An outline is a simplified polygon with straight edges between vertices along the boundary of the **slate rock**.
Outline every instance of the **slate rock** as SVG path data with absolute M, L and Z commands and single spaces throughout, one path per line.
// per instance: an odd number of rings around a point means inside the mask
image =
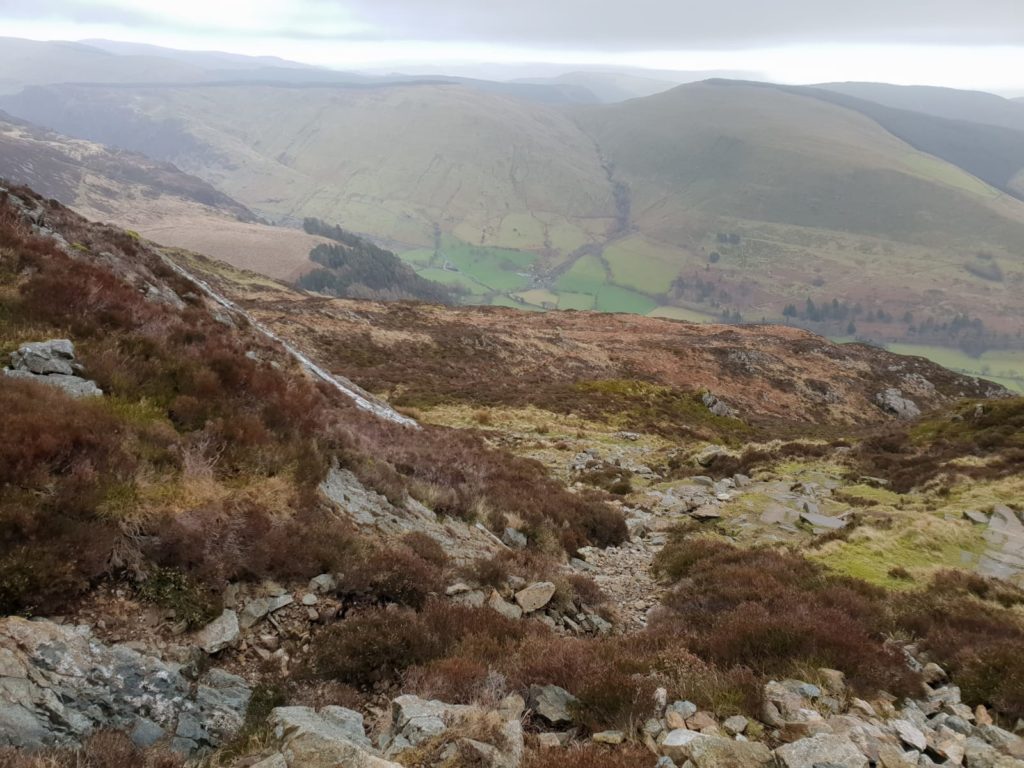
M 551 685 L 538 686 L 534 685 L 530 687 L 529 700 L 532 711 L 551 725 L 567 725 L 573 723 L 573 715 L 571 709 L 578 701 L 575 696 L 559 686 Z
M 225 609 L 220 616 L 197 632 L 194 639 L 196 644 L 207 654 L 215 654 L 234 644 L 238 640 L 240 633 L 240 627 L 237 613 L 230 609 Z

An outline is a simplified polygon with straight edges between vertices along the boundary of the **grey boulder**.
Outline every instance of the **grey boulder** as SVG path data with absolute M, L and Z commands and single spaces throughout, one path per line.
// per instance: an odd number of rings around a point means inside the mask
M 869 760 L 856 746 L 852 741 L 844 736 L 829 734 L 819 734 L 812 737 L 803 739 L 781 746 L 775 751 L 784 768 L 813 768 L 817 765 L 826 764 L 848 768 L 868 768 Z

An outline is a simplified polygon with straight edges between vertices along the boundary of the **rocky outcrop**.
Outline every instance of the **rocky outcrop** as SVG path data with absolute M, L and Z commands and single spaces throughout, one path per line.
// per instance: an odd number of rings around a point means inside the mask
M 876 394 L 875 399 L 876 404 L 884 411 L 898 418 L 910 420 L 921 416 L 921 410 L 915 402 L 905 397 L 901 389 L 894 388 L 888 388 Z
M 525 705 L 521 697 L 509 696 L 494 709 L 468 705 L 452 705 L 405 694 L 393 700 L 389 722 L 379 737 L 379 747 L 384 756 L 405 763 L 402 754 L 414 749 L 418 764 L 437 765 L 470 765 L 482 768 L 519 768 L 525 749 L 521 718 Z
M 332 467 L 320 487 L 321 494 L 358 527 L 375 531 L 390 537 L 398 537 L 411 532 L 425 533 L 435 539 L 455 562 L 470 562 L 476 559 L 489 556 L 506 545 L 484 529 L 450 517 L 441 518 L 428 508 L 414 499 L 407 498 L 403 506 L 393 505 L 385 496 L 365 487 L 353 473 L 339 467 Z
M 268 762 L 268 766 L 281 765 L 291 768 L 335 768 L 340 765 L 349 768 L 399 768 L 397 764 L 380 757 L 374 750 L 364 731 L 362 715 L 342 707 L 328 706 L 318 712 L 308 707 L 284 707 L 273 710 L 269 719 L 279 751 L 258 764 Z
M 71 341 L 64 339 L 56 339 L 47 341 L 26 344 L 11 354 L 11 367 L 3 369 L 4 375 L 10 378 L 34 381 L 58 388 L 75 398 L 100 396 L 104 393 L 95 383 L 80 376 L 81 368 L 75 361 L 74 347 Z
M 555 726 L 572 724 L 573 719 L 572 708 L 577 702 L 577 698 L 559 686 L 551 685 L 539 686 L 535 685 L 530 688 L 529 702 L 534 713 L 548 723 Z
M 252 693 L 244 680 L 216 668 L 197 681 L 189 680 L 181 664 L 162 661 L 122 645 L 107 646 L 95 638 L 87 627 L 9 617 L 0 621 L 0 745 L 34 749 L 46 746 L 74 746 L 95 731 L 109 729 L 126 731 L 139 746 L 147 746 L 166 739 L 177 752 L 191 754 L 220 745 L 241 726 Z
M 268 720 L 273 736 L 261 754 L 248 756 L 243 764 L 261 768 L 397 768 L 403 765 L 490 768 L 519 768 L 525 751 L 521 720 L 525 705 L 521 697 L 509 696 L 493 709 L 476 706 L 456 705 L 405 695 L 394 699 L 391 707 L 374 726 L 375 742 L 369 737 L 361 713 L 338 706 L 327 706 L 317 710 L 307 707 L 281 707 L 273 710 Z
M 725 402 L 711 392 L 704 392 L 701 399 L 703 404 L 713 415 L 725 418 L 736 418 L 736 411 Z

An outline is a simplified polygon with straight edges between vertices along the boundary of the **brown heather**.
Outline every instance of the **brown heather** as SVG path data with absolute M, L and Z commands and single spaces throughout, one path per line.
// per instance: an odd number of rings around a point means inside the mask
M 444 555 L 415 537 L 395 549 L 393 570 L 370 574 L 372 546 L 323 506 L 316 490 L 333 460 L 401 506 L 410 495 L 432 504 L 438 513 L 468 519 L 504 512 L 519 517 L 534 538 L 558 541 L 565 549 L 622 542 L 626 534 L 622 515 L 597 498 L 574 495 L 547 476 L 543 466 L 485 446 L 481 437 L 434 427 L 411 430 L 374 419 L 325 386 L 318 385 L 243 322 L 228 328 L 205 307 L 197 288 L 171 271 L 154 251 L 117 229 L 90 224 L 56 204 L 16 191 L 44 206 L 46 219 L 71 241 L 74 258 L 59 250 L 52 239 L 32 236 L 5 195 L 0 202 L 0 357 L 27 341 L 71 337 L 86 372 L 108 394 L 99 401 L 76 401 L 34 383 L 0 379 L 0 406 L 6 429 L 0 459 L 0 613 L 62 611 L 101 579 L 126 574 L 141 583 L 155 566 L 218 590 L 231 579 L 304 578 L 354 562 L 346 588 L 352 600 L 421 606 L 439 584 Z M 187 302 L 184 311 L 144 299 L 142 287 L 163 283 Z

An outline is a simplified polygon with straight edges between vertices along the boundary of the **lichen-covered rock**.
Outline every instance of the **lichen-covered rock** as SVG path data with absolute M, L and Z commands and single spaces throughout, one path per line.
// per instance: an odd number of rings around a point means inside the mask
M 23 371 L 38 375 L 60 374 L 70 376 L 76 373 L 73 363 L 75 359 L 73 343 L 65 338 L 46 341 L 26 344 L 11 354 L 11 369 L 18 371 Z
M 481 768 L 518 768 L 525 750 L 522 725 L 519 719 L 523 703 L 521 697 L 509 697 L 494 710 L 468 705 L 453 705 L 438 701 L 421 699 L 412 695 L 403 695 L 393 700 L 390 726 L 381 736 L 380 745 L 386 756 L 398 759 L 407 750 L 417 748 L 433 754 L 446 756 L 442 762 L 447 765 L 472 765 Z
M 772 768 L 775 764 L 775 758 L 766 745 L 756 742 L 738 741 L 722 737 L 679 729 L 669 733 L 662 744 L 663 754 L 681 765 L 688 762 L 696 768 Z
M 238 640 L 240 633 L 240 627 L 238 617 L 235 611 L 230 609 L 225 609 L 219 617 L 208 624 L 196 633 L 195 642 L 205 653 L 214 654 L 232 645 Z
M 26 344 L 11 354 L 11 367 L 3 370 L 4 375 L 10 378 L 34 381 L 58 388 L 74 398 L 100 396 L 104 393 L 96 384 L 77 375 L 81 368 L 75 362 L 73 343 L 65 338 L 46 341 Z
M 250 689 L 242 679 L 215 668 L 192 687 L 179 666 L 119 645 L 108 646 L 96 639 L 88 628 L 10 617 L 0 620 L 0 745 L 27 748 L 77 745 L 95 731 L 107 729 L 126 731 L 140 747 L 168 738 L 175 750 L 188 754 L 220 745 L 241 726 L 250 698 Z

